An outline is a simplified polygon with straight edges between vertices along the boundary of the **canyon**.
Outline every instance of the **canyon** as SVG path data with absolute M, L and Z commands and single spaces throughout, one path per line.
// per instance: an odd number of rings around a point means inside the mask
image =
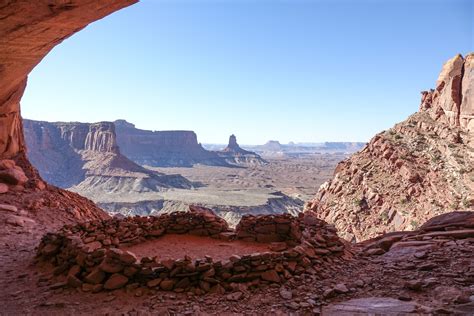
M 196 208 L 191 215 L 176 213 L 161 217 L 111 218 L 91 201 L 75 193 L 60 189 L 46 183 L 27 159 L 20 105 L 28 74 L 54 46 L 92 22 L 136 2 L 123 0 L 84 1 L 13 1 L 0 5 L 0 223 L 0 298 L 3 313 L 12 314 L 104 314 L 119 313 L 142 314 L 273 314 L 280 313 L 338 315 L 363 313 L 388 314 L 472 314 L 474 310 L 474 215 L 471 201 L 472 185 L 473 55 L 457 56 L 444 65 L 435 89 L 423 93 L 420 112 L 371 140 L 364 149 L 339 164 L 332 179 L 321 187 L 316 197 L 298 217 L 276 216 L 244 217 L 234 231 L 228 228 L 223 220 L 207 209 Z M 271 250 L 254 254 L 235 254 L 222 262 L 204 253 L 171 260 L 159 260 L 159 254 L 143 256 L 139 259 L 125 247 L 143 247 L 148 242 L 159 242 L 162 234 L 178 234 L 193 240 L 196 234 L 213 239 L 200 242 L 215 253 L 221 246 L 214 241 L 230 238 L 221 245 L 246 237 L 249 243 L 257 242 Z M 114 162 L 120 159 L 119 169 L 126 165 L 141 176 L 147 172 L 129 160 L 123 161 L 108 132 L 102 137 L 93 137 L 102 126 L 88 126 L 86 141 L 81 137 L 78 153 L 104 150 L 108 158 L 92 164 L 86 171 L 93 175 L 95 170 L 105 171 L 112 176 L 118 172 Z M 409 217 L 398 221 L 397 214 L 405 215 L 397 206 L 409 203 Z M 337 236 L 339 228 L 341 234 L 352 241 L 365 240 L 352 244 Z M 391 204 L 396 212 L 377 213 Z M 393 227 L 412 231 L 385 232 Z M 408 218 L 421 221 L 415 225 L 405 223 Z
M 304 200 L 281 192 L 278 185 L 270 187 L 258 184 L 261 178 L 266 177 L 260 170 L 268 163 L 255 153 L 241 149 L 233 136 L 228 147 L 221 151 L 207 151 L 198 144 L 196 134 L 188 131 L 163 131 L 155 132 L 137 129 L 125 121 L 91 123 L 59 122 L 51 122 L 23 120 L 26 145 L 28 149 L 28 158 L 47 182 L 80 194 L 91 199 L 112 215 L 117 214 L 130 216 L 139 215 L 146 216 L 185 210 L 191 205 L 198 205 L 212 208 L 234 227 L 244 214 L 272 214 L 289 213 L 295 215 L 301 211 Z M 255 185 L 245 188 L 231 185 L 240 179 L 237 174 L 240 170 L 251 167 L 247 174 L 260 172 L 258 177 L 254 175 Z M 201 166 L 196 168 L 205 172 L 191 181 L 180 175 L 195 164 Z M 221 181 L 218 187 L 207 175 L 214 176 L 218 166 L 226 172 L 227 181 Z M 122 153 L 122 145 L 129 150 L 137 162 L 153 165 L 146 168 L 135 163 Z M 168 166 L 160 168 L 151 167 L 155 165 Z M 320 178 L 322 183 L 327 178 Z
M 192 187 L 192 183 L 179 175 L 166 175 L 146 169 L 136 164 L 123 155 L 118 147 L 114 124 L 109 122 L 89 123 L 54 123 L 24 120 L 25 139 L 29 149 L 28 158 L 40 171 L 41 176 L 49 182 L 60 187 L 67 188 L 80 192 L 91 190 L 102 192 L 103 194 L 112 193 L 122 194 L 132 192 L 138 193 L 143 192 L 158 192 L 170 188 L 177 188 L 188 189 Z

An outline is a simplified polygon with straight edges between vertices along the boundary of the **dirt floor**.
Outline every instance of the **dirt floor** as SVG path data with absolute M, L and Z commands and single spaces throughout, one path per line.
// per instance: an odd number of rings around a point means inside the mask
M 243 288 L 237 299 L 233 294 L 196 296 L 190 293 L 161 292 L 140 288 L 129 288 L 95 294 L 63 286 L 61 277 L 54 277 L 47 267 L 38 268 L 34 263 L 34 250 L 44 229 L 39 226 L 30 227 L 35 233 L 30 235 L 19 227 L 2 231 L 0 238 L 0 315 L 169 315 L 321 315 L 356 315 L 352 313 L 342 313 L 337 302 L 347 302 L 341 309 L 353 304 L 348 300 L 356 298 L 367 300 L 372 297 L 381 300 L 369 306 L 387 306 L 395 313 L 388 313 L 386 308 L 380 315 L 417 315 L 442 314 L 473 315 L 474 308 L 472 304 L 461 302 L 453 304 L 450 300 L 443 302 L 456 289 L 469 289 L 470 281 L 465 271 L 472 262 L 472 245 L 461 250 L 455 247 L 440 247 L 430 253 L 430 262 L 436 263 L 433 269 L 420 271 L 417 267 L 423 261 L 410 254 L 409 258 L 397 254 L 402 260 L 397 262 L 388 256 L 369 258 L 358 258 L 343 265 L 335 266 L 330 270 L 320 271 L 316 274 L 303 274 L 292 278 L 283 285 L 265 285 L 255 290 Z M 421 282 L 422 288 L 414 290 L 407 288 L 405 284 L 410 281 Z M 365 302 L 361 308 L 366 311 L 369 303 Z M 400 308 L 409 312 L 397 313 Z M 392 300 L 386 303 L 388 296 Z M 331 288 L 338 288 L 336 292 Z M 419 251 L 415 251 L 418 257 Z
M 39 211 L 23 210 L 16 200 L 12 200 L 20 209 L 21 216 L 4 211 L 0 212 L 0 315 L 197 315 L 319 315 L 355 315 L 340 313 L 341 309 L 354 308 L 350 306 L 362 305 L 363 311 L 369 305 L 373 307 L 388 304 L 392 311 L 403 310 L 419 315 L 448 313 L 462 315 L 474 315 L 474 301 L 469 304 L 470 296 L 474 295 L 474 286 L 472 282 L 474 267 L 474 239 L 469 239 L 447 242 L 433 240 L 429 248 L 414 245 L 394 249 L 384 255 L 369 257 L 356 257 L 352 260 L 337 264 L 323 270 L 316 265 L 313 272 L 292 276 L 284 285 L 262 284 L 257 288 L 249 288 L 242 284 L 234 293 L 197 296 L 192 293 L 163 292 L 152 289 L 129 286 L 118 290 L 95 294 L 64 286 L 65 276 L 54 276 L 51 267 L 35 264 L 35 250 L 43 234 L 57 229 L 61 226 L 67 211 L 60 211 L 57 207 L 43 208 Z M 30 198 L 45 199 L 34 193 Z M 459 297 L 458 292 L 467 293 L 467 296 Z M 337 307 L 339 302 L 344 302 L 342 307 Z M 379 315 L 389 315 L 386 310 Z M 378 298 L 376 302 L 366 300 Z M 220 250 L 229 248 L 217 246 Z M 251 246 L 248 251 L 257 250 Z M 363 299 L 356 302 L 350 299 Z
M 167 234 L 158 239 L 149 241 L 136 245 L 128 247 L 122 247 L 121 249 L 133 252 L 139 259 L 146 256 L 151 257 L 157 256 L 161 259 L 177 259 L 184 258 L 185 255 L 190 256 L 193 260 L 198 259 L 203 259 L 207 256 L 211 256 L 214 260 L 227 260 L 233 255 L 238 255 L 240 256 L 253 253 L 269 251 L 268 244 L 264 244 L 255 242 L 233 241 L 224 241 L 207 237 L 187 235 Z

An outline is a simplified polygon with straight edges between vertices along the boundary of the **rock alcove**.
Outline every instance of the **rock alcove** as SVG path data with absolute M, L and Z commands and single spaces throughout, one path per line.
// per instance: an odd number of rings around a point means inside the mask
M 251 282 L 256 286 L 259 282 L 280 283 L 294 274 L 299 274 L 309 269 L 315 273 L 314 265 L 334 264 L 333 260 L 342 260 L 345 248 L 332 227 L 308 214 L 299 218 L 284 216 L 245 217 L 234 231 L 229 229 L 225 221 L 208 210 L 194 209 L 189 214 L 177 213 L 153 218 L 107 219 L 107 215 L 96 209 L 86 200 L 45 184 L 27 159 L 20 108 L 20 101 L 26 87 L 28 74 L 54 47 L 92 22 L 138 1 L 134 0 L 74 1 L 42 0 L 33 2 L 11 1 L 0 8 L 0 87 L 0 171 L 0 175 L 13 195 L 24 190 L 31 192 L 47 190 L 51 195 L 46 202 L 60 208 L 64 199 L 77 199 L 77 205 L 88 205 L 88 210 L 65 208 L 77 219 L 97 219 L 83 224 L 66 225 L 56 232 L 46 234 L 37 250 L 38 261 L 51 263 L 54 267 L 54 274 L 63 276 L 68 285 L 94 292 L 119 288 L 128 284 L 139 284 L 151 287 L 178 291 L 191 290 L 198 293 L 227 291 L 234 282 Z M 130 251 L 139 244 L 152 241 L 169 234 L 180 234 L 206 237 L 254 246 L 251 253 L 231 256 L 223 261 L 202 254 L 201 258 L 194 259 L 189 257 L 161 260 L 159 254 L 150 257 L 142 254 L 140 260 Z M 254 253 L 267 247 L 269 251 Z

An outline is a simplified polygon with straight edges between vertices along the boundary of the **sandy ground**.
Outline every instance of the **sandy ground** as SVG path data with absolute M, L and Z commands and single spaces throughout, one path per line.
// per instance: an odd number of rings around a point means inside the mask
M 123 247 L 120 249 L 131 251 L 139 258 L 147 256 L 152 257 L 157 256 L 161 259 L 178 259 L 182 258 L 186 255 L 190 256 L 193 260 L 198 259 L 204 259 L 205 256 L 210 256 L 217 260 L 226 260 L 231 256 L 237 254 L 240 256 L 253 253 L 269 251 L 268 244 L 252 242 L 236 241 L 224 241 L 207 237 L 187 235 L 167 234 L 155 240 L 145 242 L 138 245 L 127 247 Z
M 302 157 L 280 158 L 270 158 L 264 157 L 269 163 L 268 165 L 237 168 L 206 166 L 199 165 L 192 168 L 152 168 L 155 170 L 168 174 L 180 174 L 192 181 L 199 182 L 206 186 L 210 190 L 239 190 L 251 192 L 255 192 L 255 189 L 274 191 L 281 191 L 288 195 L 306 200 L 312 199 L 320 185 L 332 177 L 335 168 L 338 162 L 347 157 L 343 154 L 315 154 Z

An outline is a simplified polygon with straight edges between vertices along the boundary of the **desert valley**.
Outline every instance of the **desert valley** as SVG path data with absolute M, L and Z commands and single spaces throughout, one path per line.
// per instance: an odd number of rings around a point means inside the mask
M 29 149 L 28 157 L 44 179 L 59 187 L 71 190 L 91 199 L 110 214 L 135 215 L 155 215 L 186 210 L 190 204 L 211 208 L 234 228 L 244 214 L 289 214 L 296 215 L 303 210 L 304 203 L 314 195 L 314 189 L 330 178 L 337 163 L 364 145 L 363 143 L 339 143 L 299 146 L 264 146 L 256 147 L 264 156 L 242 149 L 238 144 L 234 135 L 230 136 L 228 145 L 214 145 L 218 150 L 206 150 L 197 141 L 196 133 L 189 131 L 163 131 L 155 132 L 136 129 L 134 125 L 125 121 L 90 123 L 53 123 L 24 120 L 25 140 Z
M 285 144 L 273 139 L 262 145 L 241 145 L 238 131 L 231 135 L 218 133 L 221 143 L 200 143 L 201 135 L 191 130 L 139 129 L 127 119 L 93 122 L 53 122 L 23 118 L 19 107 L 30 71 L 58 44 L 91 23 L 138 1 L 132 0 L 11 2 L 0 5 L 0 303 L 0 315 L 204 315 L 211 314 L 262 315 L 405 315 L 474 314 L 474 53 L 458 54 L 439 65 L 439 77 L 430 90 L 422 91 L 420 105 L 411 116 L 372 137 L 368 142 L 335 141 Z

